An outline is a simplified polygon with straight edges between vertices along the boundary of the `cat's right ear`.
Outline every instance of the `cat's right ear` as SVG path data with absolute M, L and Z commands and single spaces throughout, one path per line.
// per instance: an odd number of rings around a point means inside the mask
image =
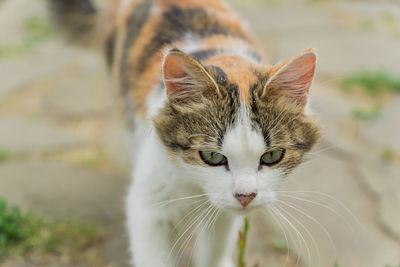
M 169 50 L 164 58 L 162 69 L 163 69 L 163 80 L 165 85 L 168 98 L 172 103 L 182 103 L 195 102 L 200 99 L 203 94 L 209 89 L 211 88 L 219 93 L 218 87 L 215 81 L 200 63 L 190 56 L 176 49 Z

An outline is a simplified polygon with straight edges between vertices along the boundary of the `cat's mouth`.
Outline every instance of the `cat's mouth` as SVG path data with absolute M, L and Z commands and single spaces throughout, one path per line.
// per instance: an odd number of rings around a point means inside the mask
M 271 203 L 272 202 L 267 202 L 269 203 L 256 203 L 248 205 L 249 206 L 244 207 L 240 205 L 233 205 L 225 206 L 224 209 L 234 214 L 241 215 L 248 215 L 253 212 L 259 210 L 263 209 Z
M 262 207 L 257 205 L 253 206 L 241 207 L 238 207 L 240 206 L 234 207 L 229 208 L 229 210 L 236 214 L 241 215 L 247 215 L 252 212 L 260 209 Z

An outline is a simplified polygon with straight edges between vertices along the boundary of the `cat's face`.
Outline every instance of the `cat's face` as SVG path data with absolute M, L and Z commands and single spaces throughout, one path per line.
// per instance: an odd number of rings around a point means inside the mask
M 166 57 L 164 64 L 164 77 L 168 98 L 166 105 L 154 119 L 154 124 L 158 134 L 171 156 L 187 174 L 187 179 L 201 187 L 207 195 L 211 203 L 216 207 L 241 212 L 264 206 L 275 200 L 278 187 L 284 177 L 301 162 L 304 156 L 319 139 L 319 128 L 305 112 L 307 96 L 315 71 L 315 53 L 307 52 L 287 62 L 271 68 L 264 68 L 243 62 L 238 58 L 225 58 L 202 65 L 182 52 L 173 50 Z M 235 66 L 230 60 L 237 62 Z

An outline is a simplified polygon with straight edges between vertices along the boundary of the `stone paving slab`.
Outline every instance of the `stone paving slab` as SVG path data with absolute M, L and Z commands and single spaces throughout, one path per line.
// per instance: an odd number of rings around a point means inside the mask
M 75 135 L 67 132 L 61 129 L 57 126 L 47 121 L 36 119 L 29 119 L 22 117 L 0 116 L 0 148 L 4 149 L 11 154 L 28 153 L 33 153 L 53 151 L 57 151 L 64 149 L 81 145 L 84 143 L 82 139 Z
M 52 91 L 45 100 L 44 106 L 47 111 L 54 115 L 64 118 L 79 118 L 83 116 L 94 116 L 108 114 L 113 106 L 113 96 L 108 75 L 103 69 L 103 62 L 98 55 L 93 55 L 93 57 L 88 59 L 93 61 L 92 66 L 86 67 L 80 66 L 61 78 L 54 87 Z
M 107 126 L 103 133 L 102 140 L 102 144 L 105 152 L 108 158 L 115 164 L 118 169 L 128 176 L 130 176 L 131 166 L 131 153 L 132 153 L 131 149 L 133 145 L 131 141 L 131 137 L 121 117 L 114 116 Z
M 379 220 L 385 229 L 398 237 L 400 232 L 400 225 L 399 221 L 400 215 L 400 201 L 398 195 L 400 195 L 400 190 L 398 184 L 400 184 L 400 170 L 399 166 L 383 160 L 381 155 L 384 148 L 389 148 L 395 153 L 399 154 L 400 150 L 400 123 L 393 123 L 400 112 L 399 105 L 399 97 L 395 97 L 390 104 L 384 107 L 382 113 L 382 117 L 371 121 L 362 122 L 355 124 L 351 114 L 352 109 L 356 106 L 354 102 L 353 103 L 342 94 L 326 88 L 322 90 L 318 90 L 318 86 L 314 86 L 312 95 L 312 99 L 316 105 L 315 110 L 321 117 L 321 122 L 330 122 L 324 125 L 324 136 L 322 149 L 331 152 L 342 153 L 341 158 L 357 166 L 357 170 L 366 189 L 379 203 L 377 214 L 379 215 Z M 359 136 L 354 136 L 354 132 L 359 133 Z
M 390 183 L 392 174 L 391 170 L 392 166 L 389 163 L 378 160 L 375 158 L 369 158 L 371 159 L 360 161 L 355 163 L 360 173 L 364 180 L 369 191 L 376 199 L 380 199 L 380 197 L 386 193 L 386 186 Z
M 380 209 L 379 216 L 380 221 L 388 232 L 394 235 L 400 240 L 400 166 L 389 166 L 389 176 L 385 179 L 389 179 L 385 186 L 384 191 L 380 196 L 380 201 L 379 205 Z M 379 176 L 384 179 L 384 174 Z
M 382 109 L 382 117 L 362 125 L 360 133 L 365 140 L 372 145 L 378 150 L 381 150 L 385 148 L 388 148 L 394 151 L 398 154 L 400 154 L 400 122 L 398 117 L 400 113 L 400 96 L 396 96 L 396 98 L 389 104 Z
M 2 83 L 0 87 L 0 97 L 20 89 L 33 81 L 44 77 L 53 75 L 63 69 L 70 64 L 76 63 L 82 56 L 87 57 L 87 53 L 84 53 L 80 50 L 67 45 L 58 38 L 55 38 L 46 42 L 37 47 L 30 53 L 13 57 L 7 57 L 0 59 L 0 74 L 7 78 L 2 79 Z
M 384 32 L 377 30 L 365 31 L 362 27 L 354 28 L 352 24 L 348 25 L 343 13 L 343 8 L 333 3 L 327 3 L 323 5 L 312 5 L 303 1 L 299 2 L 290 2 L 290 9 L 288 1 L 281 1 L 286 4 L 268 5 L 259 5 L 256 10 L 249 5 L 240 9 L 245 19 L 249 21 L 251 28 L 264 43 L 268 44 L 272 43 L 274 57 L 267 59 L 272 63 L 293 56 L 310 47 L 316 48 L 319 55 L 318 67 L 320 72 L 338 75 L 342 75 L 362 69 L 385 69 L 400 75 L 397 59 L 400 55 L 400 39 L 390 32 Z M 393 13 L 395 18 L 399 12 L 396 5 L 392 4 Z M 357 13 L 348 12 L 344 15 L 354 18 L 358 17 Z M 360 2 L 352 4 L 362 7 L 366 4 Z M 378 22 L 372 19 L 372 26 Z M 375 5 L 375 9 L 380 10 L 379 5 Z M 398 31 L 400 35 L 400 27 Z
M 365 31 L 375 30 L 387 34 L 396 38 L 400 37 L 400 7 L 397 0 L 391 1 L 376 1 L 362 2 L 358 1 L 354 2 L 348 1 L 334 1 L 328 6 L 331 7 L 342 16 L 346 16 L 348 20 L 352 19 L 355 25 L 364 27 Z
M 12 203 L 19 205 L 26 209 L 57 217 L 67 217 L 87 219 L 108 224 L 112 222 L 121 220 L 123 212 L 125 194 L 128 182 L 127 179 L 122 178 L 115 175 L 102 173 L 94 170 L 86 169 L 73 166 L 64 163 L 52 161 L 46 162 L 13 162 L 5 163 L 0 165 L 0 195 L 3 196 Z

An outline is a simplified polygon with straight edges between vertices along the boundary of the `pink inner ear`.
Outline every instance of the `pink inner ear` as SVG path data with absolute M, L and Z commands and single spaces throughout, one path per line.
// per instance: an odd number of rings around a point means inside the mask
M 274 75 L 271 78 L 267 85 L 267 86 L 273 86 L 279 90 L 279 93 L 288 97 L 294 99 L 300 104 L 305 104 L 307 100 L 307 96 L 309 92 L 313 79 L 315 71 L 316 65 L 316 55 L 312 52 L 306 52 L 306 53 L 296 58 L 292 61 L 288 63 L 284 66 Z
M 183 65 L 184 64 L 182 60 L 179 56 L 169 54 L 165 59 L 163 66 L 163 70 L 164 80 L 166 87 L 167 91 L 167 95 L 169 95 L 174 92 L 178 88 L 180 84 L 179 80 L 185 77 L 186 75 Z

